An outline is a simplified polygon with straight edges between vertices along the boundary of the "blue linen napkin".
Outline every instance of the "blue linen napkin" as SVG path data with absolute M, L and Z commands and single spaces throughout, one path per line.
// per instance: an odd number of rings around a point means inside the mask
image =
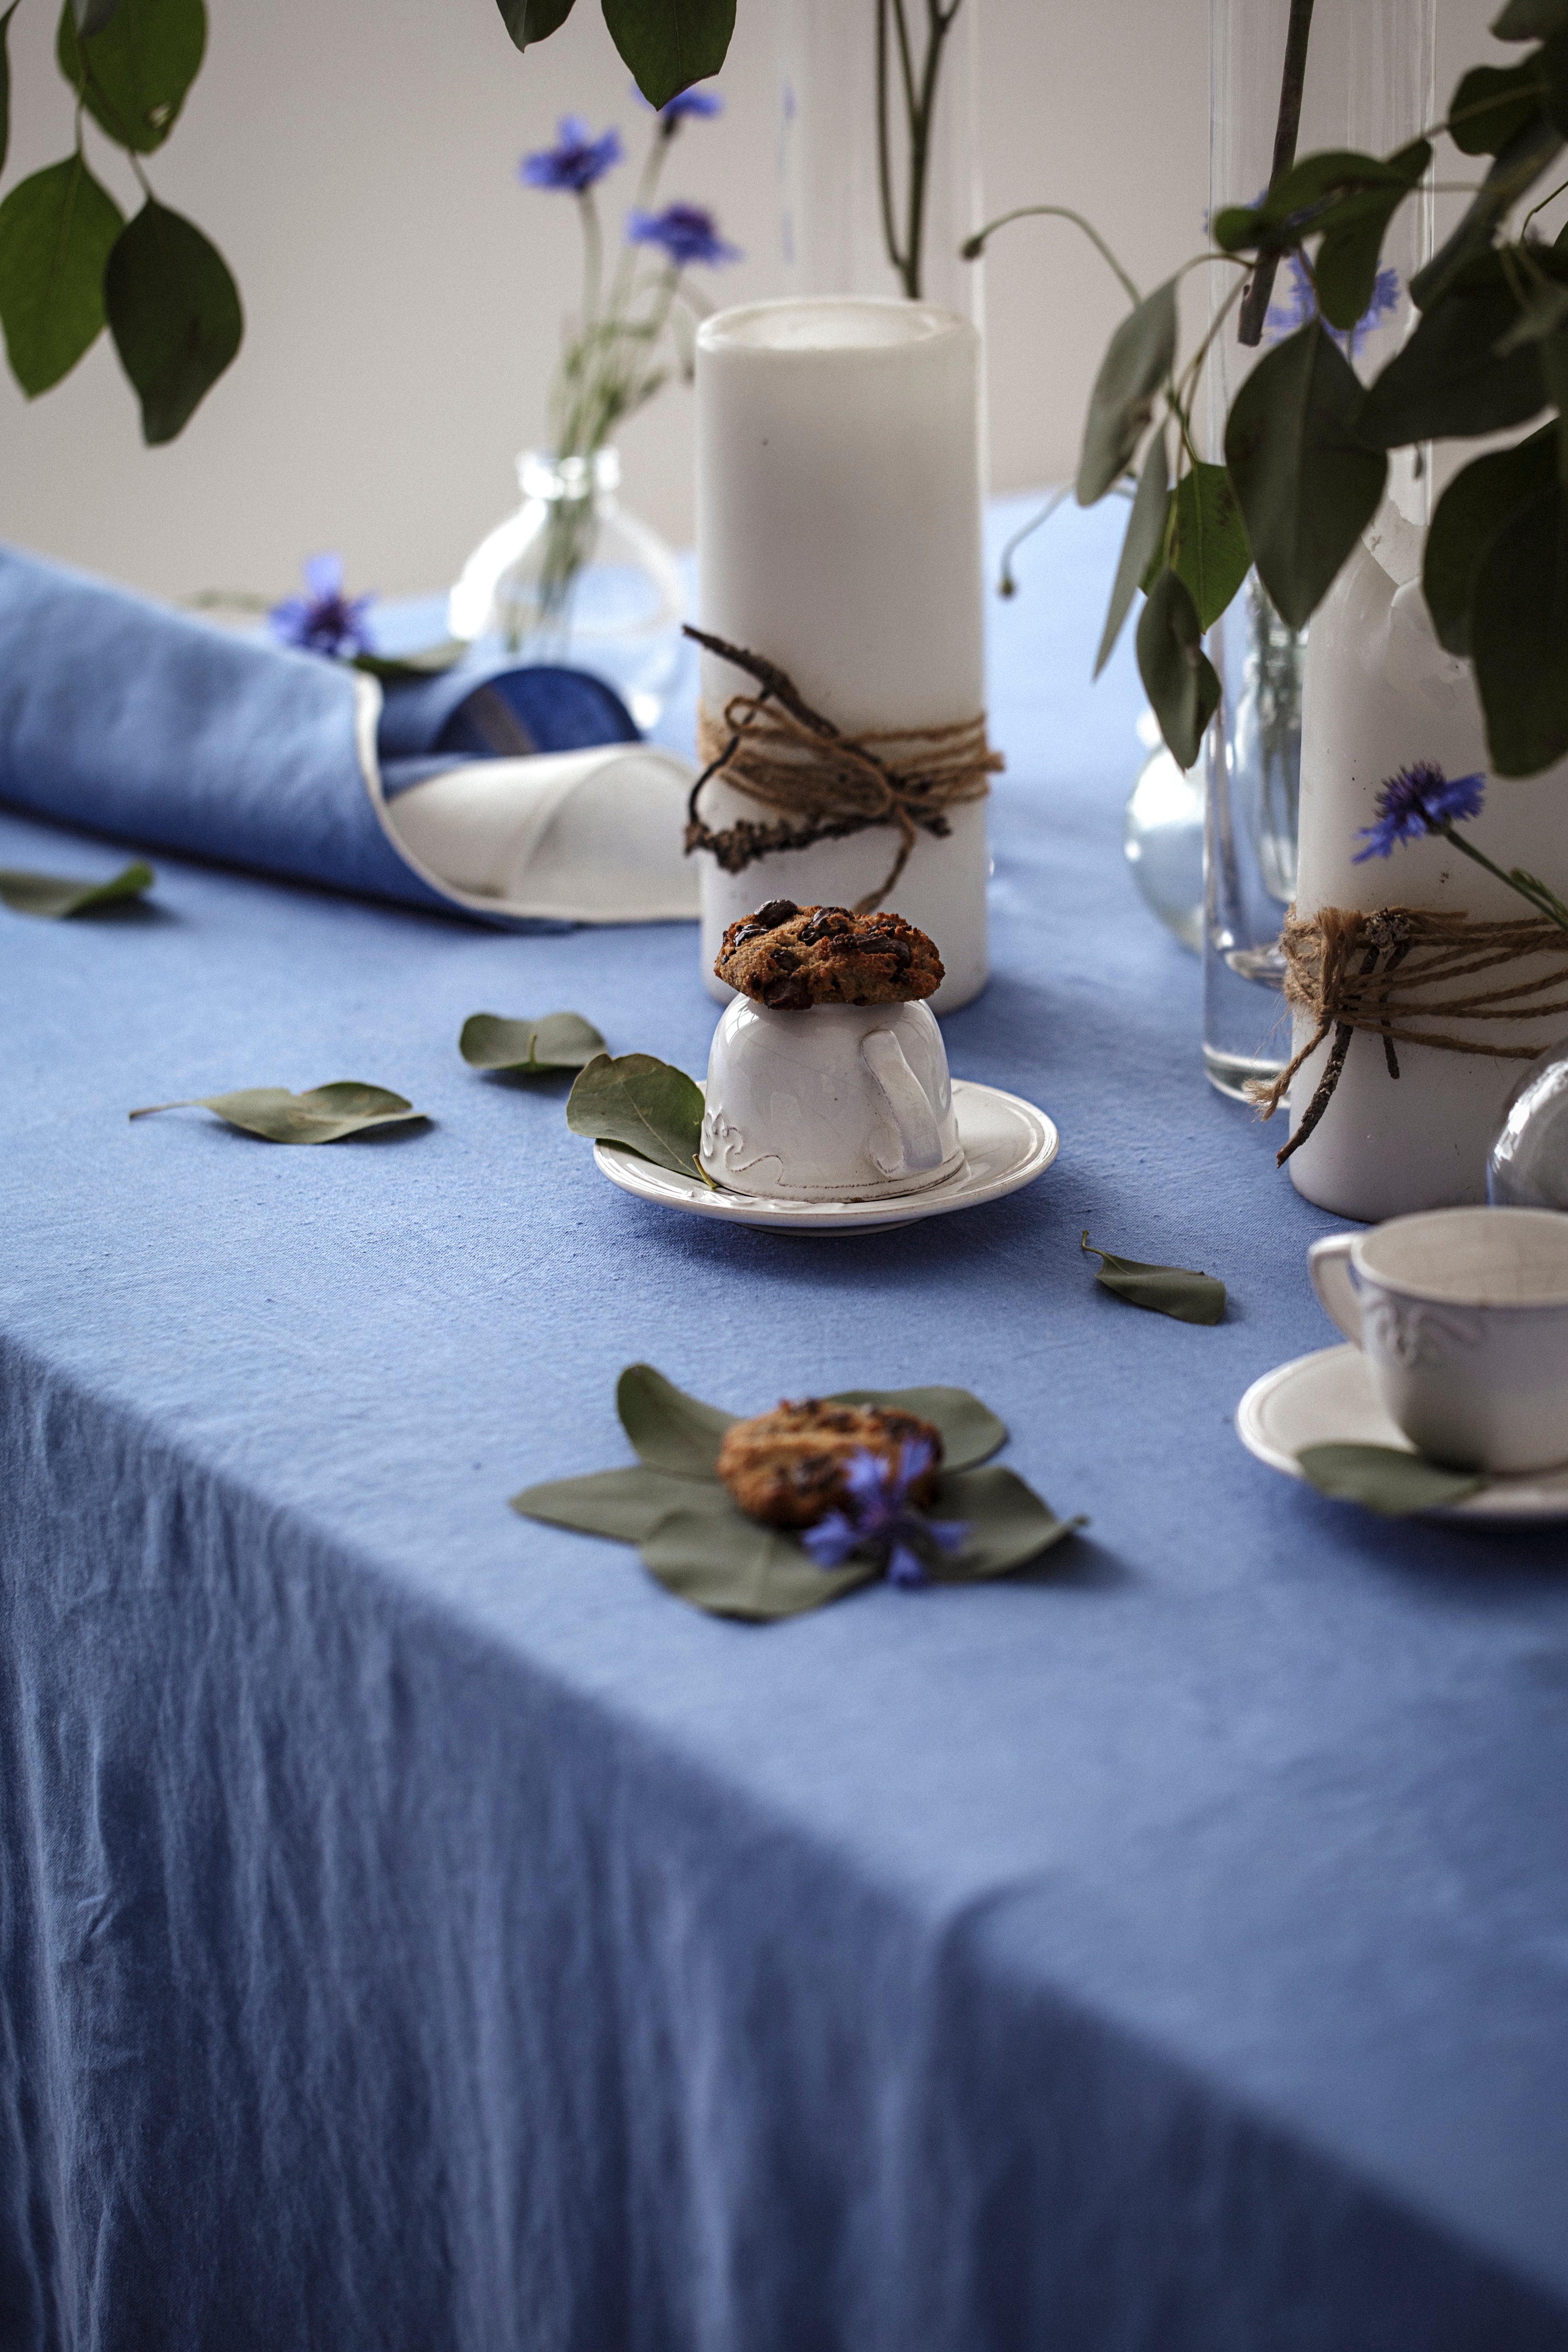
M 385 798 L 473 759 L 639 740 L 637 730 L 611 688 L 582 672 L 479 663 L 381 693 L 374 681 L 330 661 L 223 629 L 15 548 L 0 547 L 0 797 L 40 815 L 134 842 L 396 901 L 511 924 L 415 872 L 384 822 Z

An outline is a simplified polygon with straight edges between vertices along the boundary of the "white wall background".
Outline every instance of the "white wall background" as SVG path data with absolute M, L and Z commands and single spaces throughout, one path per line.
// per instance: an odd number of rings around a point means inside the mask
M 149 163 L 156 192 L 212 234 L 239 278 L 248 322 L 243 352 L 176 444 L 149 452 L 107 336 L 61 387 L 29 404 L 0 373 L 0 535 L 164 593 L 219 585 L 282 593 L 307 551 L 342 549 L 354 586 L 397 593 L 444 583 L 512 499 L 514 452 L 540 432 L 561 317 L 575 299 L 577 227 L 571 200 L 521 190 L 512 174 L 521 152 L 548 143 L 562 111 L 619 123 L 634 151 L 646 125 L 591 0 L 549 44 L 519 57 L 490 0 L 210 0 L 209 57 L 167 150 Z M 1068 201 L 1092 215 L 1140 282 L 1152 283 L 1200 243 L 1207 176 L 1209 0 L 983 0 L 981 102 L 987 211 L 1037 200 Z M 1072 469 L 1084 396 L 1121 299 L 1100 262 L 1065 225 L 1029 222 L 1008 233 L 988 265 L 992 481 L 1000 488 L 1058 478 Z M 666 191 L 710 203 L 748 258 L 712 281 L 727 300 L 780 291 L 774 169 L 774 0 L 741 0 L 721 121 L 682 132 Z M 68 150 L 71 97 L 53 67 L 54 0 L 27 0 L 12 23 L 13 156 L 5 184 Z M 690 396 L 673 385 L 625 434 L 627 501 L 678 541 L 690 533 Z M 1438 97 L 1466 64 L 1496 49 L 1484 32 L 1498 0 L 1438 0 Z M 93 164 L 129 212 L 136 191 L 115 152 L 95 141 Z

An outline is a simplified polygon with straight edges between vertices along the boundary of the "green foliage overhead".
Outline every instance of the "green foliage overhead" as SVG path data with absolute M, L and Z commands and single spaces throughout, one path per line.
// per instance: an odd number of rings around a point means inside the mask
M 1378 507 L 1386 478 L 1387 459 L 1361 438 L 1363 392 L 1352 368 L 1321 323 L 1311 321 L 1279 343 L 1259 361 L 1240 389 L 1226 422 L 1226 454 L 1260 578 L 1279 614 L 1293 629 L 1305 625 Z
M 104 325 L 103 277 L 108 257 L 124 224 L 118 205 L 89 172 L 79 152 L 24 180 L 0 204 L 0 314 L 11 371 L 27 397 L 35 397 L 63 379 L 90 346 Z
M 1091 392 L 1076 483 L 1077 502 L 1087 507 L 1104 496 L 1127 470 L 1153 412 L 1155 399 L 1173 363 L 1177 330 L 1175 283 L 1172 279 L 1136 304 L 1113 335 Z
M 1168 565 L 1161 570 L 1150 589 L 1138 625 L 1136 638 L 1139 672 L 1169 749 L 1183 769 L 1192 768 L 1200 753 L 1203 737 L 1220 700 L 1220 679 L 1204 652 L 1198 616 L 1189 590 Z
M 150 198 L 115 243 L 105 268 L 104 294 L 109 323 L 122 366 L 142 401 L 143 438 L 150 446 L 174 439 L 237 351 L 244 332 L 239 291 L 222 257 L 194 224 Z
M 715 75 L 723 65 L 734 27 L 736 0 L 602 0 L 604 18 L 617 49 L 648 102 L 658 108 L 695 81 Z M 551 36 L 567 20 L 574 0 L 497 0 L 499 11 L 513 41 L 521 50 Z
M 85 37 L 79 37 L 70 0 L 65 0 L 57 32 L 57 57 L 60 71 L 74 90 L 79 90 L 90 113 L 110 138 L 132 152 L 153 152 L 166 141 L 203 59 L 206 37 L 205 0 L 121 0 L 105 26 Z

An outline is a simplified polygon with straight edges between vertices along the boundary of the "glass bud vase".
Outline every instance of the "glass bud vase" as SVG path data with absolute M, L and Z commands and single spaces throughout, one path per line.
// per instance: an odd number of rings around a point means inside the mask
M 1222 681 L 1222 703 L 1204 750 L 1206 789 L 1204 1056 L 1206 1073 L 1219 1090 L 1240 1097 L 1249 1080 L 1277 1077 L 1292 1052 L 1279 934 L 1296 889 L 1308 633 L 1283 621 L 1254 572 L 1210 635 L 1208 651 Z M 1255 201 L 1273 179 L 1289 46 L 1308 23 L 1295 156 L 1336 148 L 1388 155 L 1434 120 L 1434 0 L 1211 0 L 1211 209 Z M 1226 415 L 1251 366 L 1313 313 L 1310 281 L 1289 256 L 1251 303 L 1257 340 L 1243 341 L 1247 299 L 1220 325 L 1208 368 L 1210 457 L 1222 459 Z M 1402 206 L 1385 240 L 1373 304 L 1353 332 L 1335 338 L 1365 381 L 1399 348 L 1413 317 L 1408 281 L 1431 249 L 1431 196 L 1427 194 Z M 1418 528 L 1427 520 L 1426 471 L 1405 450 L 1392 463 L 1389 495 Z M 1232 269 L 1211 268 L 1211 317 L 1234 288 Z
M 573 665 L 595 673 L 615 687 L 643 730 L 656 723 L 679 667 L 684 593 L 673 554 L 657 533 L 619 507 L 620 462 L 616 449 L 605 447 L 589 456 L 555 457 L 527 451 L 517 460 L 522 506 L 484 540 L 470 557 L 448 599 L 448 626 L 453 638 L 510 653 L 524 663 Z
M 1486 1198 L 1491 1206 L 1537 1208 L 1568 1213 L 1568 1041 L 1559 1041 L 1530 1065 L 1509 1099 L 1501 1125 L 1488 1158 Z
M 919 72 L 931 32 L 931 11 L 917 0 L 780 0 L 775 17 L 779 97 L 778 154 L 781 252 L 790 295 L 909 296 L 968 317 L 981 326 L 983 265 L 963 263 L 958 248 L 984 222 L 977 106 L 981 0 L 962 0 L 940 51 L 917 235 L 918 270 L 900 272 L 889 252 L 879 142 L 879 47 L 884 44 L 888 141 L 887 200 L 892 215 L 894 241 L 908 250 L 911 161 L 893 13 L 901 5 Z

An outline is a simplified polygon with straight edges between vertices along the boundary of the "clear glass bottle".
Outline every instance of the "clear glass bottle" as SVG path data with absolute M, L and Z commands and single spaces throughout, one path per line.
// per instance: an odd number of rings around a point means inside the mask
M 984 222 L 977 104 L 981 0 L 963 0 L 942 46 L 926 162 L 918 289 L 904 281 L 889 256 L 879 164 L 879 26 L 887 45 L 888 189 L 899 243 L 906 247 L 910 178 L 907 116 L 901 101 L 894 7 L 900 5 L 918 63 L 924 58 L 931 22 L 924 0 L 780 0 L 776 16 L 779 109 L 777 142 L 781 246 L 788 294 L 909 295 L 982 321 L 983 265 L 963 263 L 958 248 Z
M 470 557 L 448 600 L 448 627 L 453 637 L 466 642 L 488 641 L 527 663 L 565 663 L 589 669 L 613 684 L 643 730 L 656 723 L 679 667 L 685 594 L 672 552 L 657 533 L 619 507 L 620 462 L 616 449 L 605 446 L 589 457 L 526 452 L 517 460 L 522 506 L 485 539 Z
M 1222 704 L 1204 751 L 1206 790 L 1204 1063 L 1220 1091 L 1241 1097 L 1248 1079 L 1275 1077 L 1290 1056 L 1290 1026 L 1281 995 L 1280 928 L 1295 890 L 1301 763 L 1301 712 L 1309 635 L 1284 623 L 1254 573 L 1210 635 L 1208 650 L 1222 680 Z M 1383 155 L 1407 142 L 1434 120 L 1434 0 L 1319 0 L 1305 11 L 1289 0 L 1211 0 L 1211 208 L 1255 200 L 1271 180 L 1291 20 L 1310 19 L 1295 153 L 1348 148 Z M 1429 194 L 1403 205 L 1383 248 L 1384 269 L 1371 310 L 1342 347 L 1364 380 L 1377 372 L 1402 342 L 1412 316 L 1408 280 L 1431 250 L 1432 201 Z M 1269 289 L 1257 341 L 1242 341 L 1237 311 L 1221 328 L 1209 362 L 1209 456 L 1222 457 L 1225 418 L 1246 374 L 1268 348 L 1310 315 L 1310 289 L 1303 273 L 1287 258 Z M 1412 523 L 1426 522 L 1426 469 L 1404 451 L 1391 467 L 1390 494 Z M 1235 283 L 1231 268 L 1211 268 L 1211 316 Z

